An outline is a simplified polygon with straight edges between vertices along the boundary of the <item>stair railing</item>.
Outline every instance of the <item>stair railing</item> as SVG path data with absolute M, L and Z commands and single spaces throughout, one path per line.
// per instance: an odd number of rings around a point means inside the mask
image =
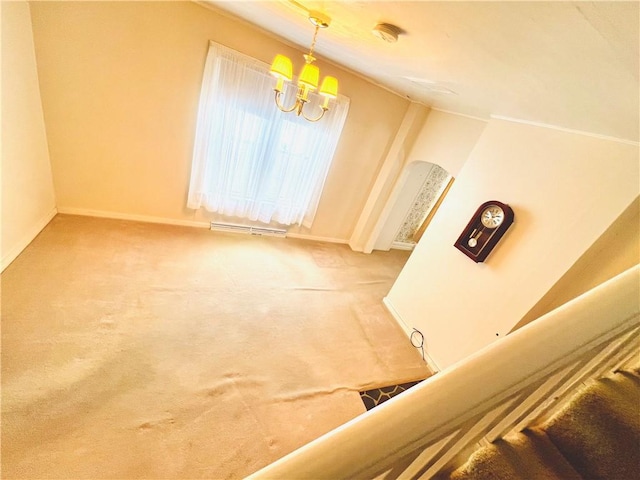
M 559 408 L 567 397 L 584 382 L 637 360 L 639 351 L 638 334 L 640 330 L 640 264 L 630 269 L 419 384 L 291 453 L 251 475 L 250 479 L 361 479 L 429 478 L 458 464 L 479 446 L 543 420 Z

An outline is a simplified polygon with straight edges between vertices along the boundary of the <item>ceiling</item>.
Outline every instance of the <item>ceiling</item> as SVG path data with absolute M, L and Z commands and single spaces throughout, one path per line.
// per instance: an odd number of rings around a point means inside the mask
M 207 4 L 246 21 L 305 51 L 309 48 L 314 28 L 308 20 L 308 10 L 317 10 L 331 17 L 330 27 L 319 31 L 315 52 L 317 57 L 341 66 L 414 101 L 440 109 L 482 118 L 497 116 L 551 125 L 635 141 L 639 140 L 640 2 L 604 1 L 600 2 L 434 1 L 384 1 L 206 0 Z M 372 34 L 373 26 L 382 22 L 397 25 L 402 31 L 396 43 L 388 43 Z

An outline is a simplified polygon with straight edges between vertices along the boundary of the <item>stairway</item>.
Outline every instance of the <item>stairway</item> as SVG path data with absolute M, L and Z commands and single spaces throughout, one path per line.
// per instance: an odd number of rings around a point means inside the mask
M 573 396 L 567 405 L 542 424 L 508 436 L 474 452 L 464 464 L 452 472 L 438 476 L 442 480 L 524 480 L 549 479 L 565 480 L 582 479 L 632 480 L 640 478 L 640 368 L 622 371 L 589 383 Z

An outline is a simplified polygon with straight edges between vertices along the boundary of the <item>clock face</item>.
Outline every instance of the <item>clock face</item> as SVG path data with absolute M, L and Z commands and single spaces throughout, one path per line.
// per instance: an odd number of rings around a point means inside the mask
M 488 228 L 495 228 L 499 226 L 503 221 L 505 217 L 504 212 L 500 206 L 490 205 L 482 212 L 481 217 L 481 221 L 484 226 Z

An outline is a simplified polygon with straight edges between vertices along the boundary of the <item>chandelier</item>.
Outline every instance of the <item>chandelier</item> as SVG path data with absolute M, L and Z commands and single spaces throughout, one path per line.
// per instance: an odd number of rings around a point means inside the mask
M 277 54 L 269 71 L 278 79 L 275 88 L 275 101 L 278 108 L 285 113 L 293 112 L 309 121 L 314 122 L 320 120 L 329 108 L 329 100 L 337 98 L 338 82 L 335 77 L 328 76 L 324 78 L 318 93 L 323 97 L 323 102 L 320 106 L 321 111 L 317 117 L 313 118 L 305 115 L 304 108 L 309 100 L 309 94 L 318 89 L 319 69 L 313 62 L 317 59 L 313 56 L 318 30 L 329 26 L 330 18 L 316 11 L 310 11 L 309 20 L 315 27 L 314 34 L 309 53 L 304 55 L 305 63 L 298 78 L 295 104 L 290 107 L 284 107 L 281 102 L 281 96 L 285 81 L 292 82 L 292 61 L 286 56 Z

